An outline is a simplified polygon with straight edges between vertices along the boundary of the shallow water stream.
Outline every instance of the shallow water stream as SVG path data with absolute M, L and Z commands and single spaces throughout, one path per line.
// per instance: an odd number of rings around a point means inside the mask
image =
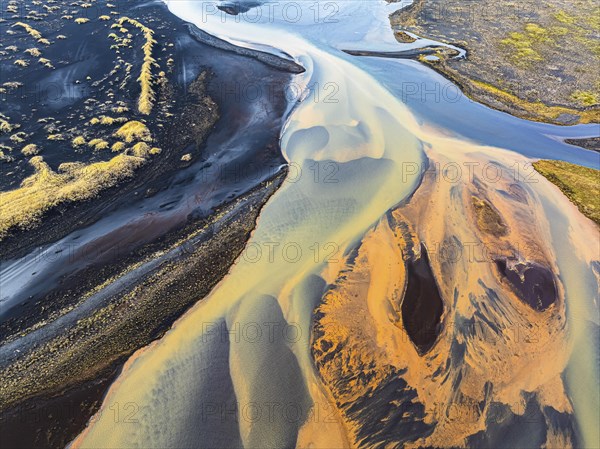
M 391 208 L 411 195 L 419 184 L 420 172 L 412 168 L 425 166 L 424 142 L 437 152 L 449 156 L 442 137 L 449 134 L 466 145 L 503 146 L 529 156 L 563 157 L 589 166 L 597 165 L 599 155 L 564 144 L 552 137 L 591 133 L 591 127 L 562 128 L 529 123 L 459 98 L 441 95 L 429 102 L 413 91 L 443 82 L 437 74 L 414 62 L 350 56 L 341 49 L 395 50 L 409 47 L 395 42 L 386 16 L 400 5 L 374 1 L 356 1 L 322 4 L 286 2 L 256 6 L 240 16 L 229 15 L 215 8 L 215 2 L 168 1 L 171 12 L 218 37 L 239 45 L 289 56 L 305 67 L 306 72 L 295 77 L 295 87 L 303 89 L 302 101 L 290 103 L 289 117 L 281 132 L 281 150 L 291 166 L 288 180 L 264 207 L 256 229 L 243 254 L 212 293 L 181 318 L 165 337 L 134 355 L 107 395 L 102 409 L 75 443 L 76 447 L 293 447 L 306 442 L 318 447 L 347 444 L 312 366 L 309 349 L 311 313 L 325 286 L 335 278 L 340 262 L 367 230 Z M 598 418 L 598 396 L 578 393 L 598 388 L 598 365 L 593 363 L 598 341 L 576 331 L 574 338 L 583 351 L 572 357 L 566 377 L 585 442 L 597 441 L 598 429 L 589 424 Z M 590 266 L 578 259 L 572 246 L 586 244 L 580 235 L 567 244 L 557 243 L 555 249 L 567 295 L 569 316 L 576 324 L 584 313 L 598 325 L 597 285 L 581 279 L 593 279 Z M 552 209 L 551 190 L 546 186 L 541 191 L 555 238 L 562 238 L 571 221 L 567 211 Z M 113 412 L 126 406 L 132 413 L 116 418 Z M 314 429 L 329 434 L 318 438 Z M 248 19 L 259 11 L 260 20 Z M 495 149 L 480 147 L 491 155 Z

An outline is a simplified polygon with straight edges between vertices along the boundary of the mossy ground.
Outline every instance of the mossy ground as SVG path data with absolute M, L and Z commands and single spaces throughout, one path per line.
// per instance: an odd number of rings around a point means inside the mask
M 460 46 L 468 50 L 467 58 L 461 60 L 445 59 L 435 62 L 425 62 L 461 86 L 468 96 L 487 105 L 526 119 L 561 124 L 587 123 L 600 121 L 600 52 L 598 33 L 600 26 L 600 6 L 593 0 L 556 0 L 508 2 L 497 3 L 490 0 L 480 0 L 476 2 L 454 2 L 450 0 L 416 0 L 413 5 L 391 15 L 391 22 L 396 33 L 406 30 L 420 36 Z
M 536 170 L 559 188 L 578 208 L 583 214 L 600 226 L 600 170 L 590 168 L 577 165 L 562 161 L 552 160 L 541 160 L 534 163 L 533 165 Z
M 113 4 L 95 0 L 70 2 L 54 0 L 51 7 L 44 8 L 36 1 L 15 9 L 10 1 L 0 20 L 0 62 L 3 68 L 0 78 L 0 105 L 7 114 L 0 114 L 0 162 L 3 174 L 0 180 L 0 242 L 13 233 L 39 225 L 41 216 L 60 205 L 88 199 L 134 175 L 134 170 L 146 161 L 157 160 L 160 148 L 148 147 L 146 152 L 143 142 L 159 141 L 177 100 L 167 94 L 172 88 L 174 67 L 165 62 L 172 57 L 172 43 L 165 37 L 170 26 L 148 11 L 129 18 Z M 54 86 L 52 78 L 64 77 L 65 92 L 38 92 L 38 86 Z M 86 53 L 77 53 L 83 34 L 94 37 L 86 40 Z M 119 36 L 110 37 L 115 27 Z M 161 33 L 154 38 L 154 28 Z M 132 25 L 130 32 L 123 25 Z

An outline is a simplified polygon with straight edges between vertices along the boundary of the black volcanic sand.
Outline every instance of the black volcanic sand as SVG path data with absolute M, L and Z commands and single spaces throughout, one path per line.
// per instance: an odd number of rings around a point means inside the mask
M 33 346 L 29 343 L 23 349 L 19 346 L 19 340 L 10 343 L 11 348 L 22 350 L 19 354 L 14 350 L 10 356 L 4 354 L 0 374 L 4 380 L 1 392 L 0 431 L 3 437 L 3 447 L 54 447 L 63 446 L 83 429 L 87 420 L 98 409 L 102 397 L 120 367 L 135 350 L 162 336 L 174 321 L 199 299 L 205 296 L 228 271 L 231 264 L 243 249 L 262 206 L 284 180 L 285 170 L 274 180 L 263 184 L 219 211 L 214 219 L 159 259 L 159 263 L 111 295 L 108 302 L 84 316 L 79 316 L 76 309 L 72 312 L 74 319 L 65 326 L 60 326 L 52 336 L 39 329 L 41 336 Z M 156 258 L 145 263 L 152 264 Z
M 61 206 L 46 216 L 42 225 L 28 232 L 21 232 L 2 242 L 0 260 L 7 261 L 25 257 L 24 262 L 36 257 L 30 250 L 69 236 L 50 253 L 54 262 L 35 272 L 35 286 L 20 292 L 11 302 L 18 305 L 8 310 L 3 305 L 0 335 L 3 339 L 12 339 L 39 320 L 57 316 L 61 309 L 75 305 L 83 293 L 107 278 L 121 271 L 148 251 L 147 245 L 165 245 L 165 234 L 185 224 L 188 218 L 201 219 L 210 215 L 217 207 L 234 199 L 262 181 L 275 175 L 284 161 L 279 152 L 278 137 L 286 104 L 283 90 L 291 78 L 289 74 L 272 68 L 249 57 L 243 57 L 206 46 L 196 41 L 189 33 L 186 25 L 166 11 L 165 6 L 155 5 L 125 12 L 132 17 L 152 15 L 154 29 L 164 22 L 165 33 L 169 30 L 169 40 L 175 42 L 174 66 L 178 69 L 172 74 L 173 97 L 178 99 L 177 112 L 155 144 L 163 149 L 163 154 L 137 171 L 134 179 L 106 191 L 93 201 Z M 93 245 L 84 243 L 86 232 L 76 233 L 112 215 L 110 226 L 94 229 Z M 144 214 L 152 216 L 152 227 L 126 226 L 131 220 Z M 193 126 L 203 121 L 210 125 L 216 118 L 206 105 L 209 100 L 216 104 L 220 118 L 213 127 Z M 246 88 L 263 86 L 264 92 L 257 98 L 244 93 Z M 187 153 L 194 155 L 191 163 L 181 162 L 181 156 Z M 259 114 L 263 119 L 256 124 L 254 114 Z M 210 130 L 204 143 L 198 144 Z M 57 149 L 57 156 L 65 152 Z M 94 59 L 102 60 L 102 54 Z
M 544 447 L 549 432 L 553 431 L 558 434 L 565 434 L 575 443 L 574 447 L 580 447 L 577 443 L 580 437 L 573 424 L 572 415 L 561 413 L 550 407 L 541 408 L 535 396 L 530 393 L 525 393 L 526 402 L 524 408 L 514 413 L 508 405 L 493 402 L 489 405 L 489 409 L 486 419 L 486 429 L 467 438 L 466 446 L 484 449 L 502 449 L 525 448 Z
M 71 138 L 88 133 L 89 137 L 106 138 L 119 126 L 90 125 L 89 121 L 102 115 L 145 121 L 154 136 L 171 121 L 165 114 L 174 100 L 177 110 L 181 105 L 181 100 L 173 96 L 174 80 L 178 67 L 169 68 L 167 61 L 175 48 L 169 47 L 181 26 L 177 21 L 169 18 L 165 7 L 147 6 L 138 9 L 142 2 L 121 2 L 113 8 L 108 8 L 104 3 L 96 2 L 89 8 L 81 8 L 77 2 L 57 1 L 52 4 L 58 10 L 50 12 L 29 2 L 20 2 L 18 12 L 14 16 L 4 11 L 0 30 L 4 52 L 1 57 L 0 83 L 19 82 L 22 86 L 15 88 L 6 87 L 0 102 L 0 112 L 11 118 L 8 122 L 19 124 L 19 128 L 10 133 L 0 135 L 0 143 L 11 147 L 13 151 L 4 151 L 13 161 L 0 163 L 3 173 L 0 183 L 1 190 L 17 187 L 24 178 L 34 172 L 28 161 L 31 156 L 22 155 L 20 150 L 25 144 L 34 143 L 40 148 L 40 154 L 54 170 L 63 162 L 92 162 L 108 160 L 115 156 L 110 149 L 95 151 L 87 146 L 72 148 Z M 155 75 L 160 70 L 166 71 L 168 83 L 164 88 L 156 85 L 157 100 L 151 114 L 147 116 L 138 113 L 136 103 L 141 89 L 137 80 L 143 56 L 140 47 L 144 41 L 132 25 L 125 25 L 132 36 L 131 48 L 122 47 L 117 51 L 109 47 L 115 43 L 108 35 L 116 30 L 109 27 L 121 16 L 136 18 L 153 29 L 157 42 L 152 53 L 159 65 L 152 70 Z M 38 42 L 20 27 L 14 25 L 18 22 L 23 22 L 40 32 L 52 45 L 46 45 Z M 23 51 L 30 48 L 38 48 L 42 57 L 51 61 L 55 69 L 45 67 Z M 118 62 L 119 56 L 132 65 L 131 76 L 127 77 L 120 69 L 111 74 Z M 8 137 L 16 131 L 27 133 L 24 143 L 13 143 Z M 30 65 L 22 69 L 13 63 L 18 59 L 26 60 Z M 127 106 L 128 112 L 115 112 L 110 109 L 122 104 Z M 52 141 L 47 138 L 51 134 L 63 134 L 64 140 Z M 74 22 L 74 18 L 89 18 L 90 22 L 80 25 Z M 105 21 L 99 20 L 100 15 L 108 15 L 112 20 Z M 159 136 L 158 144 L 168 143 L 163 136 Z M 60 18 L 67 14 L 72 15 L 70 19 Z M 14 45 L 17 51 L 5 50 Z M 213 115 L 206 112 L 202 116 Z
M 407 286 L 401 308 L 403 323 L 409 337 L 420 353 L 424 354 L 432 347 L 436 340 L 440 330 L 438 326 L 443 312 L 443 302 L 432 271 L 425 246 L 421 244 L 421 256 L 416 259 L 412 258 L 406 262 L 407 270 Z
M 504 259 L 498 259 L 495 262 L 499 271 L 506 279 L 521 300 L 537 311 L 542 311 L 546 309 L 556 301 L 557 297 L 557 291 L 556 286 L 552 272 L 547 268 L 539 264 L 532 262 L 527 262 L 523 263 L 519 262 L 511 263 Z
M 456 50 L 443 46 L 426 46 L 428 47 L 423 47 L 399 51 L 381 51 L 359 50 L 342 50 L 346 53 L 355 56 L 370 56 L 397 59 L 418 59 L 422 56 L 444 54 L 449 57 L 453 57 L 459 54 Z
M 0 428 L 2 448 L 64 448 L 77 434 L 79 429 L 83 429 L 91 416 L 98 410 L 105 392 L 120 372 L 120 366 L 115 365 L 98 374 L 98 378 L 88 381 L 78 383 L 75 387 L 67 388 L 58 395 L 50 397 L 34 397 L 20 402 L 18 406 L 10 408 L 0 414 Z
M 384 380 L 367 396 L 362 396 L 350 404 L 345 405 L 347 415 L 359 424 L 356 439 L 360 447 L 384 447 L 392 440 L 399 447 L 407 442 L 412 442 L 429 435 L 434 431 L 434 426 L 424 422 L 425 412 L 423 404 L 419 403 L 417 393 L 401 377 L 405 371 L 401 370 L 391 369 L 388 377 Z
M 600 152 L 600 137 L 591 137 L 589 138 L 565 139 L 565 143 L 572 145 L 576 145 L 589 150 Z
M 0 261 L 25 256 L 31 247 L 54 241 L 81 227 L 95 222 L 109 211 L 139 201 L 140 195 L 153 197 L 161 191 L 173 189 L 191 181 L 180 172 L 189 165 L 179 160 L 183 154 L 192 153 L 193 159 L 187 173 L 194 173 L 204 183 L 212 182 L 210 190 L 202 193 L 206 198 L 216 189 L 230 190 L 215 192 L 217 202 L 233 198 L 236 190 L 247 189 L 274 174 L 284 161 L 279 153 L 278 134 L 286 102 L 284 89 L 292 77 L 287 73 L 270 68 L 250 57 L 242 57 L 201 44 L 190 35 L 187 25 L 169 13 L 163 4 L 152 4 L 141 7 L 135 2 L 127 2 L 132 9 L 121 13 L 148 22 L 156 31 L 157 41 L 172 43 L 173 71 L 167 74 L 169 88 L 158 95 L 175 102 L 169 109 L 178 112 L 172 117 L 166 117 L 158 106 L 149 117 L 142 116 L 157 139 L 152 145 L 162 148 L 163 153 L 137 172 L 135 179 L 102 193 L 100 200 L 74 205 L 63 205 L 48 213 L 37 233 L 18 233 L 2 242 Z M 82 127 L 91 117 L 97 117 L 101 114 L 74 94 L 61 98 L 69 103 L 60 108 L 52 107 L 54 85 L 35 72 L 8 72 L 9 64 L 2 59 L 1 82 L 31 77 L 32 92 L 25 88 L 1 96 L 0 110 L 22 125 L 19 131 L 27 131 L 31 136 L 26 143 L 37 143 L 42 149 L 40 154 L 54 170 L 63 162 L 108 160 L 116 154 L 109 151 L 74 150 L 68 141 L 49 143 L 45 127 L 58 125 L 38 123 L 37 119 L 50 116 L 64 125 Z M 85 99 L 106 97 L 106 88 L 102 85 L 95 87 L 82 76 L 93 71 L 99 72 L 91 80 L 113 69 L 115 54 L 109 47 L 112 41 L 105 39 L 110 30 L 96 20 L 80 26 L 67 21 L 59 21 L 62 28 L 52 34 L 62 33 L 80 37 L 57 42 L 43 50 L 45 56 L 56 61 L 70 55 L 79 58 L 74 62 L 65 62 L 69 76 L 60 82 L 68 86 L 67 93 L 86 89 Z M 14 162 L 0 164 L 3 172 L 1 188 L 15 187 L 33 170 L 14 144 Z M 134 109 L 139 88 L 133 75 L 121 97 Z M 194 95 L 191 84 L 203 71 L 206 90 Z M 212 153 L 226 151 L 228 158 L 216 160 L 218 167 L 210 159 Z M 263 123 L 252 123 L 252 114 L 264 113 Z M 208 141 L 198 148 L 197 142 L 212 128 Z M 13 21 L 0 23 L 0 32 L 4 33 Z M 21 48 L 35 46 L 35 42 L 19 42 Z M 211 99 L 218 106 L 212 110 L 205 104 Z M 250 89 L 262 87 L 257 99 Z M 78 66 L 86 66 L 86 73 L 76 72 Z M 44 23 L 35 22 L 35 26 L 44 32 Z M 109 136 L 119 125 L 105 129 Z M 9 37 L 2 44 L 8 46 L 15 37 Z M 232 177 L 239 184 L 231 191 Z M 129 113 L 128 118 L 139 119 L 139 115 Z M 1 135 L 0 142 L 7 141 L 8 135 Z M 139 57 L 133 48 L 130 56 Z M 24 111 L 20 118 L 14 111 Z M 58 131 L 68 134 L 60 125 Z M 86 115 L 81 121 L 78 114 Z M 51 53 L 60 50 L 59 56 Z
M 287 59 L 252 49 L 236 46 L 230 43 L 205 32 L 192 24 L 188 25 L 191 34 L 200 42 L 204 43 L 212 47 L 233 52 L 237 54 L 252 57 L 274 68 L 291 73 L 302 73 L 306 70 L 301 66 L 290 59 Z M 223 11 L 233 15 L 237 15 L 228 8 L 223 6 Z
M 48 212 L 39 226 L 27 231 L 18 231 L 1 242 L 0 256 L 3 266 L 19 259 L 18 267 L 27 270 L 27 263 L 39 259 L 38 249 L 54 243 L 52 251 L 34 273 L 23 272 L 34 282 L 17 292 L 9 307 L 0 309 L 0 370 L 1 374 L 0 429 L 3 447 L 62 447 L 80 432 L 100 404 L 104 393 L 130 354 L 163 335 L 170 325 L 220 280 L 243 249 L 262 206 L 286 178 L 278 138 L 287 105 L 284 90 L 292 78 L 285 65 L 265 64 L 252 55 L 240 55 L 203 44 L 191 35 L 186 24 L 170 14 L 162 3 L 121 3 L 118 14 L 140 20 L 155 30 L 157 59 L 163 71 L 168 57 L 173 58 L 172 70 L 166 69 L 167 84 L 157 90 L 158 101 L 151 115 L 144 118 L 162 152 L 138 170 L 133 178 L 105 191 L 92 200 L 62 205 Z M 33 21 L 20 17 L 0 24 L 4 47 L 14 44 L 21 49 L 37 46 L 57 69 L 15 69 L 3 55 L 0 84 L 17 78 L 35 89 L 2 95 L 0 110 L 29 135 L 27 143 L 39 143 L 45 161 L 55 170 L 61 162 L 109 160 L 115 152 L 71 149 L 69 140 L 49 143 L 45 136 L 50 132 L 70 133 L 69 127 L 80 127 L 91 118 L 105 114 L 95 106 L 110 97 L 107 85 L 93 83 L 112 70 L 115 56 L 105 38 L 113 21 L 100 22 L 88 11 L 91 21 L 83 25 L 60 19 Z M 1 189 L 15 188 L 32 170 L 15 146 L 13 162 L 2 162 Z M 132 106 L 128 119 L 140 119 L 134 110 L 139 90 L 136 80 L 141 59 L 140 42 L 136 39 L 128 52 L 134 67 L 122 99 Z M 32 25 L 54 43 L 48 47 L 28 41 L 27 34 L 9 35 L 5 30 L 18 19 Z M 48 94 L 51 75 L 67 92 L 53 97 Z M 68 36 L 60 45 L 56 39 L 58 33 Z M 191 161 L 181 161 L 183 154 L 191 154 Z M 38 123 L 43 117 L 53 117 L 50 122 Z M 107 288 L 101 284 L 119 278 Z M 117 126 L 105 130 L 109 136 Z M 85 103 L 90 97 L 100 101 Z M 58 1 L 57 6 L 72 8 Z M 134 26 L 126 25 L 134 35 Z

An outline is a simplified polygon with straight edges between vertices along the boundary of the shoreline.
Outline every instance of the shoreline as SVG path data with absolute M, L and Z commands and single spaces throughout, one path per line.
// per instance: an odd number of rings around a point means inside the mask
M 558 125 L 568 125 L 588 123 L 600 123 L 600 108 L 598 104 L 586 106 L 575 106 L 574 101 L 561 101 L 557 95 L 553 101 L 525 99 L 530 95 L 529 89 L 530 79 L 524 88 L 515 93 L 508 87 L 504 88 L 493 79 L 491 73 L 496 73 L 486 67 L 480 69 L 476 64 L 482 65 L 479 47 L 486 48 L 487 40 L 495 40 L 494 36 L 487 36 L 486 22 L 482 24 L 476 35 L 463 35 L 464 40 L 458 41 L 456 27 L 465 20 L 464 11 L 445 5 L 443 0 L 434 1 L 418 0 L 390 15 L 390 21 L 393 32 L 409 31 L 420 37 L 454 45 L 465 49 L 467 54 L 465 60 L 454 60 L 442 54 L 437 61 L 431 61 L 421 58 L 421 62 L 457 85 L 466 96 L 481 104 L 526 120 Z M 511 71 L 518 81 L 523 71 L 514 62 L 511 66 L 506 55 L 495 70 Z M 497 55 L 491 54 L 482 60 L 486 64 Z M 517 23 L 524 19 L 519 17 L 517 11 L 512 11 L 517 15 L 515 19 Z M 513 24 L 501 24 L 510 30 Z M 548 88 L 545 94 L 546 99 L 552 89 Z M 549 82 L 541 79 L 542 86 Z M 534 66 L 536 71 L 541 68 Z M 536 72 L 531 72 L 534 77 Z
M 32 285 L 5 278 L 16 286 L 15 301 L 4 311 L 0 331 L 3 338 L 0 367 L 4 380 L 1 387 L 0 430 L 6 447 L 62 447 L 79 434 L 102 403 L 104 395 L 131 354 L 160 338 L 183 313 L 200 300 L 224 277 L 245 246 L 266 201 L 284 184 L 288 170 L 277 140 L 288 107 L 283 89 L 300 67 L 290 62 L 277 63 L 277 56 L 261 57 L 258 52 L 241 54 L 201 43 L 191 34 L 185 22 L 169 12 L 164 3 L 120 12 L 134 18 L 151 15 L 178 44 L 173 63 L 179 69 L 169 76 L 172 85 L 163 94 L 177 98 L 176 118 L 158 134 L 163 151 L 155 160 L 139 168 L 132 177 L 86 201 L 63 204 L 45 213 L 40 224 L 31 230 L 18 230 L 2 242 L 3 269 L 9 263 L 16 264 L 13 273 Z M 223 82 L 252 84 L 256 79 L 283 92 L 260 101 L 223 96 Z M 21 258 L 42 267 L 43 280 L 33 284 L 26 263 L 19 263 Z M 259 107 L 262 116 L 258 125 L 253 116 Z
M 46 447 L 66 444 L 80 432 L 87 421 L 98 409 L 105 393 L 131 354 L 158 339 L 170 329 L 172 323 L 206 295 L 219 282 L 242 251 L 263 206 L 284 181 L 288 170 L 282 170 L 276 178 L 258 187 L 217 214 L 217 220 L 197 231 L 194 226 L 189 226 L 190 235 L 171 248 L 172 258 L 163 261 L 150 273 L 118 293 L 113 294 L 110 303 L 93 310 L 90 315 L 80 318 L 65 329 L 58 329 L 56 334 L 24 350 L 11 359 L 5 359 L 1 369 L 3 377 L 7 379 L 1 391 L 3 407 L 1 413 L 0 427 L 6 447 Z M 169 292 L 178 292 L 167 302 L 161 301 Z M 40 415 L 42 420 L 30 420 L 23 417 Z M 62 410 L 57 415 L 49 412 L 54 409 Z M 39 429 L 47 430 L 40 435 Z

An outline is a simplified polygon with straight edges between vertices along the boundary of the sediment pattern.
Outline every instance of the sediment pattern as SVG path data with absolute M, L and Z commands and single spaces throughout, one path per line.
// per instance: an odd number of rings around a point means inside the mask
M 316 309 L 313 325 L 312 354 L 317 369 L 342 414 L 352 442 L 359 447 L 387 446 L 420 447 L 507 447 L 553 446 L 576 447 L 579 437 L 570 399 L 565 390 L 562 377 L 571 349 L 562 284 L 552 248 L 548 244 L 548 227 L 537 196 L 527 183 L 515 177 L 501 159 L 492 162 L 499 176 L 492 181 L 479 170 L 452 183 L 444 175 L 444 167 L 455 169 L 454 162 L 480 164 L 479 155 L 457 150 L 451 161 L 430 150 L 430 165 L 417 192 L 408 203 L 395 208 L 366 234 L 357 248 L 357 257 L 348 260 Z M 443 302 L 443 314 L 438 314 L 436 305 L 427 303 L 437 289 Z M 411 287 L 411 278 L 418 269 L 420 288 Z M 423 275 L 430 260 L 432 278 Z

